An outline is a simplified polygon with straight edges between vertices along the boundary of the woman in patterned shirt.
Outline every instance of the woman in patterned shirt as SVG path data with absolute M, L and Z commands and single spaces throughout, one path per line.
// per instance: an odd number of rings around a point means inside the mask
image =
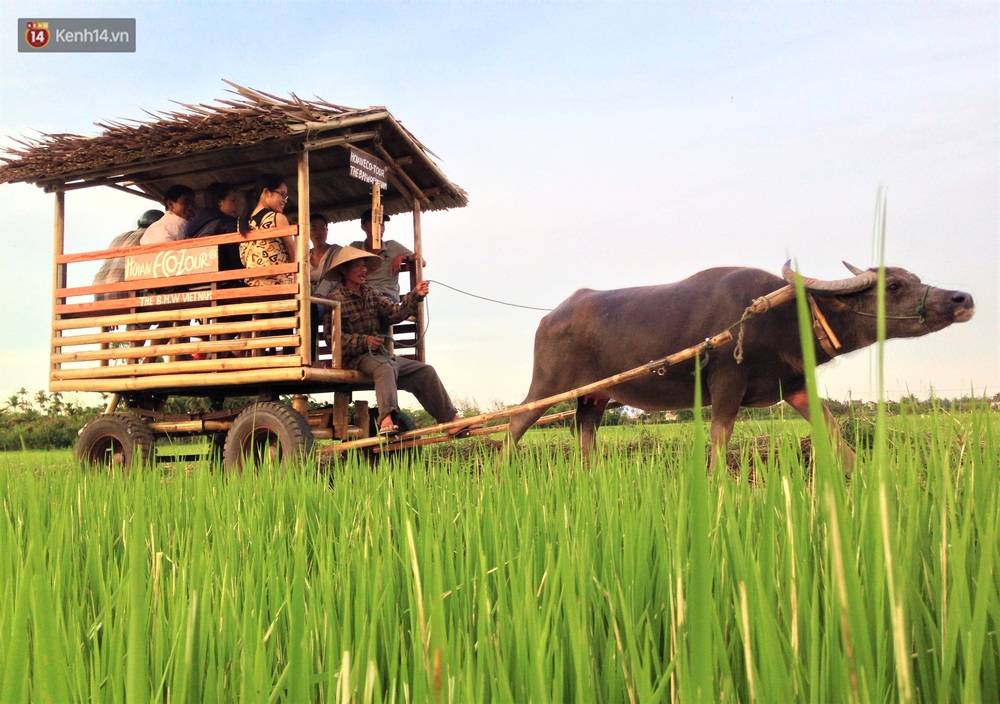
M 283 212 L 288 199 L 288 186 L 282 178 L 274 174 L 262 174 L 253 188 L 247 193 L 245 215 L 240 220 L 240 230 L 244 235 L 253 230 L 286 227 L 289 223 Z M 288 263 L 295 260 L 294 237 L 289 235 L 278 238 L 251 240 L 240 243 L 239 249 L 241 261 L 247 269 Z M 247 285 L 256 286 L 295 283 L 295 275 L 288 274 L 251 278 L 245 280 Z

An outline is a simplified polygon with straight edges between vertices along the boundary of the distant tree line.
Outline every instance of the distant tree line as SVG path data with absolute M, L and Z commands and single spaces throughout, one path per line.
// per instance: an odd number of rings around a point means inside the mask
M 0 409 L 0 451 L 57 449 L 72 447 L 82 426 L 105 410 L 103 405 L 86 406 L 65 400 L 62 394 L 40 391 L 32 395 L 24 387 L 7 399 Z M 966 396 L 955 399 L 917 399 L 913 394 L 885 404 L 888 414 L 923 414 L 936 411 L 955 412 L 973 412 L 988 409 L 1000 410 L 1000 392 L 989 398 Z M 643 412 L 627 407 L 618 407 L 607 410 L 602 421 L 603 426 L 656 424 L 670 422 L 690 422 L 696 417 L 693 410 Z M 876 404 L 826 399 L 826 403 L 835 415 L 845 417 L 874 414 Z M 172 399 L 164 409 L 169 412 L 186 413 L 208 410 L 205 399 Z M 459 401 L 458 407 L 461 417 L 470 417 L 513 407 L 495 403 L 484 411 L 475 402 Z M 739 419 L 766 419 L 774 417 L 775 407 L 755 409 L 741 409 Z M 405 410 L 419 427 L 433 426 L 437 422 L 423 409 Z M 576 400 L 569 400 L 555 405 L 546 413 L 553 414 L 576 409 Z M 253 402 L 249 399 L 227 399 L 226 406 Z M 571 417 L 549 427 L 569 426 L 573 421 Z M 709 408 L 702 408 L 702 418 L 707 421 L 710 416 Z M 503 424 L 507 419 L 499 419 L 490 424 Z
M 5 451 L 65 448 L 72 446 L 80 429 L 87 422 L 105 410 L 100 406 L 89 407 L 66 401 L 61 394 L 40 391 L 32 396 L 22 387 L 18 392 L 9 397 L 0 411 L 0 449 Z

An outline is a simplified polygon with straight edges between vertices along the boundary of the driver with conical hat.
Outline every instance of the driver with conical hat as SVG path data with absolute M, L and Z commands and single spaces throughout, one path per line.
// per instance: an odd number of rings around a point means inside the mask
M 460 420 L 457 411 L 433 367 L 421 362 L 389 353 L 379 332 L 383 321 L 393 324 L 407 319 L 416 312 L 418 303 L 429 294 L 428 281 L 421 281 L 397 303 L 366 284 L 367 276 L 382 264 L 381 258 L 359 248 L 348 246 L 341 249 L 331 263 L 330 270 L 340 275 L 343 281 L 328 297 L 341 302 L 341 333 L 342 359 L 345 367 L 356 369 L 372 377 L 375 385 L 379 433 L 388 436 L 398 435 L 400 429 L 393 418 L 393 411 L 399 411 L 397 393 L 400 389 L 412 393 L 424 408 L 440 423 Z M 449 434 L 457 435 L 470 428 L 449 429 Z M 328 346 L 332 348 L 330 336 L 331 324 L 326 324 Z

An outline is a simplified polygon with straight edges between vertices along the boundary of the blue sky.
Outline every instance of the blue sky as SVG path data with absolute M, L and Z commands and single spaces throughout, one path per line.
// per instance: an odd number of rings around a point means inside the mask
M 0 147 L 38 132 L 96 133 L 95 121 L 128 118 L 228 96 L 222 78 L 275 94 L 314 97 L 350 106 L 384 105 L 438 155 L 443 172 L 470 192 L 469 208 L 424 216 L 427 277 L 482 296 L 538 307 L 553 307 L 578 287 L 614 288 L 674 281 L 713 265 L 750 265 L 774 271 L 794 256 L 808 276 L 841 278 L 843 258 L 861 267 L 872 264 L 876 193 L 884 186 L 888 197 L 887 259 L 934 284 L 973 292 L 978 310 L 972 321 L 921 339 L 888 343 L 885 383 L 889 396 L 1000 393 L 1000 238 L 998 234 L 1000 71 L 997 3 L 326 3 L 310 2 L 204 3 L 13 3 L 0 7 Z M 489 304 L 431 284 L 427 353 L 454 396 L 481 404 L 520 401 L 530 381 L 532 340 L 541 312 Z M 0 191 L 5 256 L 0 264 L 9 301 L 0 314 L 0 396 L 47 388 L 53 198 L 31 185 L 2 185 Z M 136 54 L 18 54 L 17 18 L 136 17 Z M 67 251 L 102 248 L 149 206 L 133 196 L 91 189 L 68 196 Z M 862 351 L 821 368 L 820 388 L 833 399 L 874 397 L 873 355 Z M 331 238 L 343 244 L 359 237 L 355 224 L 335 225 Z M 387 234 L 407 244 L 413 237 L 398 218 Z

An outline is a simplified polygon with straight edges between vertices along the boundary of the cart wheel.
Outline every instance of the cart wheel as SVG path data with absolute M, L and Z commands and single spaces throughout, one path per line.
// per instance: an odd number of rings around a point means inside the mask
M 154 437 L 152 431 L 139 420 L 130 415 L 118 413 L 101 415 L 89 422 L 81 429 L 74 450 L 76 457 L 87 468 L 103 467 L 127 473 L 135 464 L 142 464 L 153 458 L 154 450 Z
M 223 456 L 225 469 L 243 472 L 244 468 L 255 469 L 269 464 L 282 465 L 289 460 L 304 456 L 311 451 L 313 442 L 312 432 L 305 417 L 293 409 L 279 402 L 263 402 L 250 407 L 239 414 L 226 436 Z

